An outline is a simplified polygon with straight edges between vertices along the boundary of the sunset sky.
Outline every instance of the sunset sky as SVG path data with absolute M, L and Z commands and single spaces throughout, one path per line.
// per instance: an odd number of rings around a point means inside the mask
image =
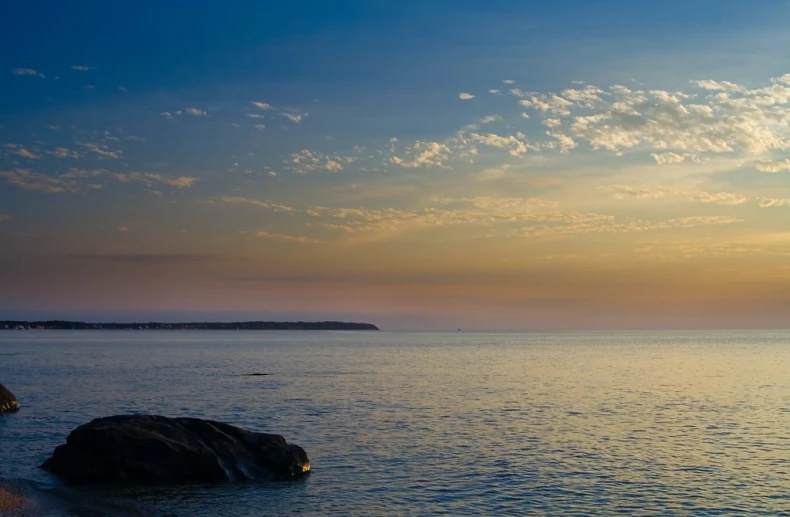
M 784 1 L 471 1 L 280 1 L 48 2 L 28 0 L 4 6 L 0 27 L 0 261 L 0 318 L 75 318 L 93 320 L 343 319 L 378 323 L 383 329 L 766 328 L 790 326 L 790 5 Z

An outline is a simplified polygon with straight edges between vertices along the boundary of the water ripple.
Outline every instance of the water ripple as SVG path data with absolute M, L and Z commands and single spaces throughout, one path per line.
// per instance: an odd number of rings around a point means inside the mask
M 37 483 L 74 499 L 93 500 L 163 516 L 294 514 L 323 515 L 694 515 L 790 515 L 790 457 L 787 453 L 790 421 L 790 347 L 786 347 L 790 332 L 764 332 L 451 334 L 267 332 L 0 333 L 0 379 L 20 397 L 25 410 L 0 421 L 0 476 Z M 69 489 L 36 468 L 71 429 L 92 418 L 128 411 L 214 418 L 252 429 L 280 433 L 306 448 L 312 459 L 314 473 L 298 483 L 247 483 L 169 488 Z M 251 371 L 273 373 L 265 377 L 244 377 Z

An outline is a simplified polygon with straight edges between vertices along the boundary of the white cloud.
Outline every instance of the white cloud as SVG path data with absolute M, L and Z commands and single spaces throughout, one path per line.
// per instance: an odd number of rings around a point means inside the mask
M 786 159 L 782 160 L 760 160 L 756 163 L 755 168 L 761 172 L 772 173 L 776 173 L 786 171 L 790 171 L 790 159 Z
M 519 157 L 524 155 L 531 149 L 536 149 L 528 143 L 526 136 L 519 132 L 514 135 L 502 136 L 493 133 L 483 134 L 473 133 L 469 135 L 470 139 L 474 142 L 493 147 L 501 148 L 507 150 L 511 156 Z
M 256 107 L 262 110 L 268 110 L 272 108 L 273 107 L 269 104 L 264 102 L 256 101 L 251 101 L 251 104 Z
M 695 90 L 691 92 L 632 89 L 618 84 L 605 88 L 589 85 L 566 89 L 558 93 L 527 92 L 513 87 L 508 92 L 517 98 L 520 107 L 532 110 L 552 131 L 545 133 L 549 141 L 543 141 L 530 135 L 531 142 L 535 147 L 566 152 L 575 148 L 609 151 L 619 155 L 627 151 L 640 151 L 652 154 L 655 162 L 664 165 L 688 162 L 697 163 L 710 159 L 705 154 L 729 153 L 734 159 L 759 156 L 765 153 L 790 149 L 790 73 L 771 79 L 767 86 L 752 89 L 731 82 L 706 80 L 694 81 Z M 765 160 L 758 167 L 766 172 L 777 169 L 784 170 L 783 162 Z
M 290 158 L 289 162 L 293 171 L 302 174 L 318 170 L 338 171 L 343 170 L 343 162 L 348 162 L 348 160 L 336 155 L 331 156 L 318 152 L 303 149 L 297 153 L 293 153 Z
M 141 182 L 150 187 L 156 184 L 161 184 L 172 187 L 182 189 L 191 187 L 197 181 L 197 178 L 184 176 L 178 177 L 167 177 L 159 174 L 151 173 L 145 173 L 133 172 L 131 173 L 119 173 L 115 175 L 116 179 L 122 183 L 135 182 Z
M 34 69 L 26 68 L 15 68 L 10 71 L 14 75 L 23 75 L 36 76 L 41 78 L 45 78 L 46 76 Z
M 581 107 L 588 108 L 593 108 L 595 104 L 603 101 L 604 90 L 591 85 L 581 89 L 566 89 L 562 91 L 561 96 Z
M 474 97 L 476 96 L 469 93 L 463 92 L 458 94 L 458 98 L 462 100 L 470 100 L 476 98 Z
M 506 79 L 502 81 L 505 85 L 506 84 L 510 85 L 515 83 L 515 80 L 510 79 Z
M 562 154 L 567 154 L 573 149 L 577 147 L 577 143 L 570 137 L 564 134 L 549 131 L 545 133 L 550 137 L 555 139 L 554 141 L 543 144 L 541 148 L 559 150 Z
M 256 119 L 261 118 L 262 118 L 262 115 L 255 113 L 250 113 L 246 114 L 247 117 Z
M 450 150 L 446 144 L 432 141 L 417 141 L 406 148 L 406 157 L 390 156 L 390 162 L 405 168 L 432 167 L 443 167 L 445 161 L 449 158 Z
M 542 94 L 538 93 L 524 92 L 518 89 L 511 89 L 510 93 L 515 96 L 520 98 L 519 104 L 523 107 L 536 109 L 540 112 L 549 113 L 556 115 L 567 116 L 571 114 L 570 109 L 574 107 L 574 103 L 567 99 L 555 94 Z
M 265 130 L 266 126 L 263 124 L 255 124 L 254 127 L 256 130 L 261 131 L 261 132 Z
M 732 153 L 738 151 L 749 154 L 759 154 L 769 150 L 790 147 L 786 126 L 790 116 L 787 109 L 773 104 L 784 93 L 776 91 L 748 90 L 736 98 L 725 92 L 711 94 L 701 101 L 681 92 L 670 92 L 658 90 L 644 91 L 632 91 L 623 87 L 613 87 L 609 90 L 613 98 L 591 114 L 576 116 L 570 124 L 570 133 L 588 142 L 592 148 L 616 151 L 641 147 L 664 152 L 671 150 L 687 153 Z
M 91 66 L 81 65 L 73 65 L 70 67 L 74 70 L 79 71 L 88 71 L 95 70 L 95 67 Z
M 196 108 L 192 107 L 184 108 L 184 112 L 189 115 L 194 116 L 207 116 L 207 113 L 203 110 Z
M 758 200 L 758 204 L 761 208 L 774 207 L 790 207 L 790 198 L 773 198 L 759 197 Z
M 284 112 L 281 112 L 280 115 L 288 119 L 292 122 L 297 124 L 301 122 L 307 115 L 307 113 Z
M 14 144 L 10 143 L 5 145 L 5 150 L 6 154 L 14 155 L 30 160 L 37 160 L 41 157 L 21 144 Z
M 489 89 L 488 92 L 495 95 L 498 95 L 502 92 L 498 89 Z

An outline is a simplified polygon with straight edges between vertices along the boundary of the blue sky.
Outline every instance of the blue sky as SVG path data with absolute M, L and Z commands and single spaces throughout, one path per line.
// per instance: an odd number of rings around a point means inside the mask
M 767 288 L 761 275 L 790 280 L 781 262 L 790 244 L 785 222 L 790 214 L 788 119 L 790 9 L 785 2 L 462 1 L 213 2 L 18 2 L 6 8 L 0 27 L 0 139 L 0 280 L 8 287 L 0 297 L 0 312 L 57 317 L 65 311 L 88 318 L 129 314 L 271 315 L 384 319 L 396 329 L 469 321 L 482 328 L 597 326 L 717 326 L 737 318 L 739 326 L 776 325 L 785 299 Z M 661 286 L 651 301 L 636 293 Z M 698 283 L 693 296 L 682 288 L 690 279 Z M 536 277 L 561 279 L 544 286 Z M 623 306 L 634 314 L 621 321 Z

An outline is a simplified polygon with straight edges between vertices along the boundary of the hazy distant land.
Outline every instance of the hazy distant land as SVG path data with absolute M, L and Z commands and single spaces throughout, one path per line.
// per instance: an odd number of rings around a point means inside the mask
M 26 321 L 0 320 L 0 329 L 15 330 L 347 330 L 376 331 L 380 330 L 376 325 L 367 323 L 328 321 L 318 322 L 285 322 L 263 321 L 226 322 L 198 322 L 176 323 L 147 322 L 143 323 L 93 323 L 77 321 L 63 321 L 59 320 L 39 321 Z

